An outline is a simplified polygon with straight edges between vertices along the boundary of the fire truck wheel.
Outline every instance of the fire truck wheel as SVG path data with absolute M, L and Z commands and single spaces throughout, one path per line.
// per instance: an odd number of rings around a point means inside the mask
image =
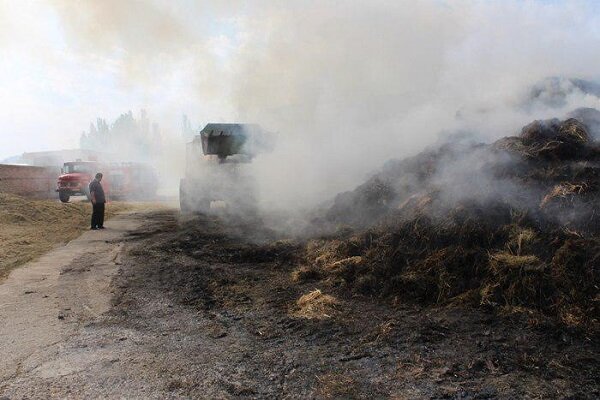
M 59 192 L 59 198 L 61 202 L 65 203 L 69 202 L 70 196 L 70 194 L 65 192 Z

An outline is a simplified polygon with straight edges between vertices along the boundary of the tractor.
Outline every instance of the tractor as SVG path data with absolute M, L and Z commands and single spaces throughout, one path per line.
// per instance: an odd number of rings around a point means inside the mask
M 227 208 L 247 211 L 254 208 L 255 202 L 255 183 L 247 166 L 257 154 L 269 148 L 269 134 L 262 130 L 260 126 L 253 124 L 221 123 L 208 123 L 191 142 L 187 144 L 185 177 L 180 180 L 180 207 L 182 212 L 208 212 L 214 202 L 224 203 Z

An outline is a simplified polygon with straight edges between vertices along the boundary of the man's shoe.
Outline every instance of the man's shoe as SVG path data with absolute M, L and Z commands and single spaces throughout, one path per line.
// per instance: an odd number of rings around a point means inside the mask
M 107 229 L 103 226 L 100 226 L 96 229 Z
M 97 230 L 99 229 L 95 227 L 91 227 L 90 230 Z

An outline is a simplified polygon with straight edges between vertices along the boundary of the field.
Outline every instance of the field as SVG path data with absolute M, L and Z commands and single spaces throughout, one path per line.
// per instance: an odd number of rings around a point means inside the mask
M 42 255 L 56 246 L 70 241 L 89 228 L 89 221 L 91 213 L 91 208 L 88 202 L 78 201 L 63 204 L 56 200 L 33 200 L 10 194 L 0 193 L 0 279 L 5 278 L 11 270 Z M 120 212 L 132 209 L 135 205 L 119 202 L 114 202 L 107 205 L 105 217 L 109 218 Z

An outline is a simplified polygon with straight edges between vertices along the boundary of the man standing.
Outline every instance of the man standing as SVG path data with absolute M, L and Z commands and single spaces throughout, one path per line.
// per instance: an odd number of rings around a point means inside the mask
M 95 175 L 95 179 L 90 182 L 89 188 L 93 210 L 91 220 L 91 230 L 104 229 L 103 223 L 104 221 L 105 199 L 105 195 L 101 182 L 103 175 L 102 173 L 98 173 Z

